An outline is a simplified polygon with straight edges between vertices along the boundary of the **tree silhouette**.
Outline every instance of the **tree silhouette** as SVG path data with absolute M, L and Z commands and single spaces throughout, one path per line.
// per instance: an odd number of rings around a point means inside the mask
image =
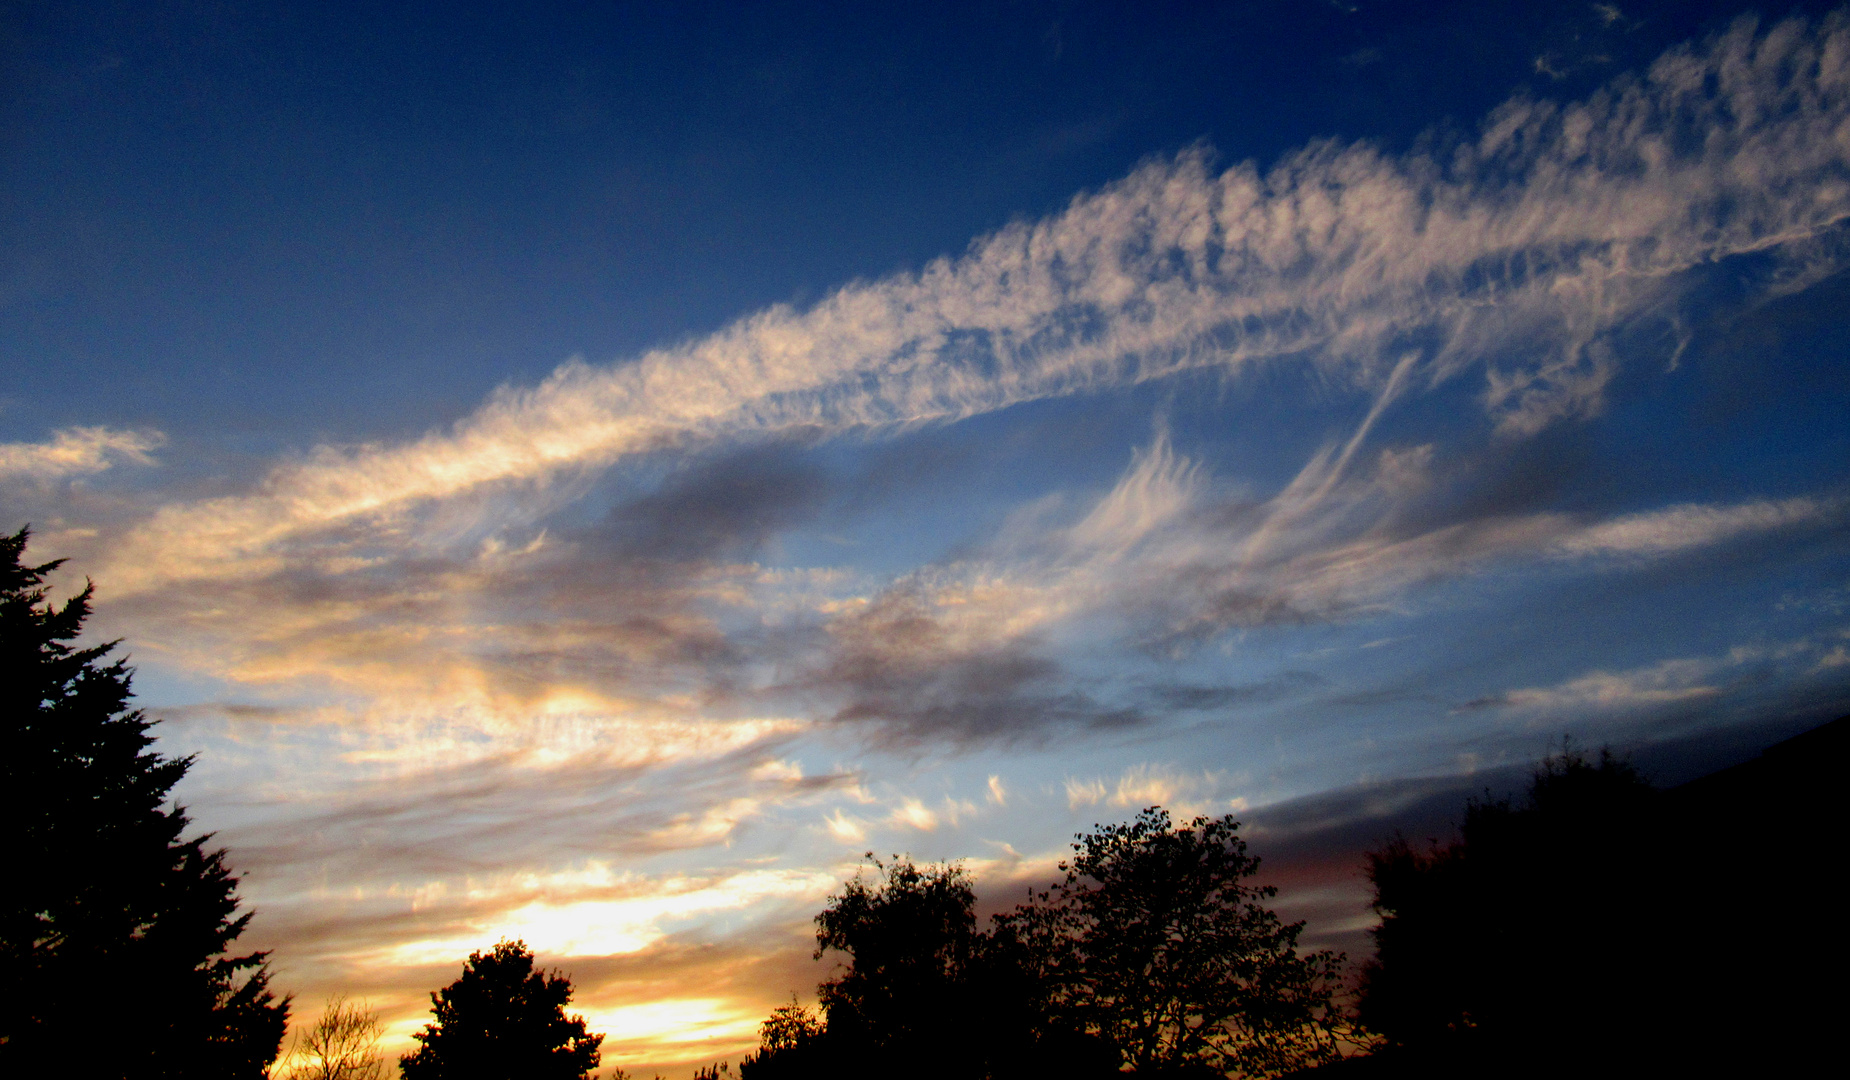
M 1525 798 L 1471 800 L 1456 839 L 1418 847 L 1399 839 L 1371 853 L 1368 865 L 1382 922 L 1375 932 L 1377 956 L 1365 969 L 1358 1014 L 1388 1044 L 1375 1055 L 1385 1075 L 1560 1075 L 1573 1071 L 1647 1075 L 1804 1075 L 1817 1052 L 1802 1031 L 1816 1004 L 1840 997 L 1845 949 L 1837 862 L 1846 824 L 1840 781 L 1850 758 L 1850 717 L 1771 748 L 1761 757 L 1671 790 L 1655 791 L 1634 768 L 1604 751 L 1592 758 L 1570 745 L 1538 765 Z
M 760 1026 L 761 1046 L 772 1051 L 792 1049 L 808 1044 L 820 1036 L 824 1030 L 822 1022 L 815 1012 L 799 1004 L 793 993 L 791 1004 L 774 1008 L 771 1014 Z
M 837 1062 L 831 1053 L 835 1044 L 825 1038 L 826 1030 L 820 1017 L 813 1011 L 799 1004 L 793 995 L 791 1003 L 774 1009 L 760 1027 L 760 1048 L 741 1059 L 739 1071 L 740 1080 L 778 1080 L 819 1075 L 834 1071 Z
M 1498 1055 L 1519 1046 L 1531 1057 L 1558 1043 L 1549 1033 L 1569 1024 L 1585 1045 L 1629 1038 L 1614 1026 L 1639 1022 L 1639 981 L 1657 966 L 1635 963 L 1652 940 L 1651 922 L 1662 915 L 1648 899 L 1653 849 L 1647 834 L 1657 794 L 1633 767 L 1605 752 L 1591 760 L 1570 746 L 1539 765 L 1523 805 L 1502 798 L 1471 801 L 1456 841 L 1422 852 L 1400 839 L 1370 854 L 1368 868 L 1382 922 L 1374 932 L 1378 956 L 1366 967 L 1359 1011 L 1364 1024 L 1394 1044 L 1426 1054 Z
M 316 1023 L 298 1034 L 290 1051 L 289 1080 L 382 1080 L 386 1070 L 385 1059 L 376 1047 L 385 1029 L 377 1012 L 368 1006 L 337 996 L 329 999 Z
M 966 873 L 956 865 L 919 867 L 899 856 L 889 865 L 867 856 L 884 879 L 874 888 L 858 873 L 817 917 L 817 957 L 832 949 L 850 957 L 846 971 L 818 987 L 827 1028 L 836 1038 L 864 1044 L 881 1053 L 922 1047 L 942 1038 L 956 1023 L 966 1004 L 964 993 L 978 939 L 972 890 Z
M 61 563 L 22 564 L 29 529 L 0 541 L 0 819 L 8 823 L 12 854 L 0 896 L 0 1073 L 11 1076 L 220 1077 L 259 1080 L 277 1055 L 289 1009 L 270 992 L 264 952 L 225 956 L 252 916 L 238 915 L 237 878 L 226 868 L 223 850 L 206 851 L 206 837 L 184 840 L 188 816 L 167 800 L 193 759 L 164 757 L 152 750 L 151 722 L 131 707 L 131 673 L 122 659 L 108 660 L 117 643 L 74 647 L 90 610 L 91 586 L 60 606 L 46 603 L 45 577 Z M 111 995 L 133 995 L 130 1004 L 107 1008 L 108 1048 L 99 1055 L 96 1037 Z
M 1078 838 L 1064 881 L 998 920 L 1000 933 L 1019 948 L 1054 1028 L 1089 1033 L 1115 1047 L 1125 1065 L 1141 1073 L 1201 1071 L 1270 1077 L 1337 1057 L 1343 1024 L 1331 1001 L 1340 978 L 1341 956 L 1326 951 L 1300 956 L 1296 947 L 1303 923 L 1285 924 L 1264 904 L 1277 890 L 1247 883 L 1258 869 L 1232 817 L 1200 818 L 1175 829 L 1166 811 L 1151 806 L 1130 823 L 1110 825 Z
M 991 939 L 977 930 L 974 895 L 967 874 L 957 865 L 918 865 L 900 855 L 885 863 L 867 855 L 874 874 L 858 871 L 817 917 L 817 958 L 835 952 L 847 958 L 842 972 L 819 987 L 821 1016 L 795 1003 L 777 1008 L 761 1027 L 761 1048 L 740 1062 L 740 1080 L 762 1080 L 850 1074 L 864 1070 L 867 1060 L 880 1060 L 882 1074 L 895 1077 L 1011 1076 L 1023 1042 L 1033 1038 L 1010 967 L 996 965 Z
M 1150 808 L 1131 823 L 1104 827 L 1080 840 L 1065 880 L 995 922 L 994 933 L 977 930 L 974 892 L 962 867 L 872 861 L 878 880 L 859 872 L 817 917 L 819 956 L 837 950 L 849 958 L 845 971 L 820 986 L 821 1019 L 794 1003 L 781 1007 L 762 1025 L 760 1050 L 741 1062 L 741 1080 L 849 1074 L 878 1059 L 883 1075 L 994 1080 L 1047 1076 L 1083 1078 L 1116 1076 L 1126 1064 L 1142 1075 L 1272 1075 L 1334 1057 L 1340 1024 L 1331 1004 L 1341 958 L 1329 953 L 1299 956 L 1295 946 L 1303 924 L 1285 924 L 1260 903 L 1274 892 L 1245 882 L 1257 870 L 1231 819 L 1199 819 L 1178 830 L 1160 808 Z
M 599 1063 L 602 1034 L 588 1034 L 582 1016 L 567 1017 L 564 1010 L 574 992 L 569 978 L 555 972 L 551 975 L 535 970 L 533 955 L 522 942 L 501 941 L 489 953 L 471 953 L 459 979 L 431 995 L 436 1021 L 412 1036 L 421 1046 L 399 1060 L 405 1080 L 584 1080 Z

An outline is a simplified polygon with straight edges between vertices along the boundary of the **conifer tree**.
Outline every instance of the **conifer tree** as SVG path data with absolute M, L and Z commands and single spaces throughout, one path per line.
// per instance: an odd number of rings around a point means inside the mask
M 183 839 L 190 821 L 169 796 L 193 759 L 165 757 L 153 750 L 152 722 L 131 706 L 131 672 L 110 643 L 74 646 L 90 610 L 91 586 L 60 606 L 46 601 L 45 579 L 60 563 L 24 564 L 29 529 L 0 538 L 0 819 L 9 825 L 10 865 L 0 879 L 0 1075 L 260 1080 L 277 1054 L 289 1005 L 271 993 L 265 953 L 226 955 L 247 924 L 223 850 L 206 850 L 207 836 Z

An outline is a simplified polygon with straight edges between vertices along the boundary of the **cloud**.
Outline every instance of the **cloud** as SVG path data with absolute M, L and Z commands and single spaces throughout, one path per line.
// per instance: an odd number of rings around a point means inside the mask
M 1270 703 L 1304 691 L 1318 676 L 1292 671 L 1237 686 L 1159 685 L 1135 694 L 1115 691 L 1077 674 L 1078 627 L 1105 628 L 1109 646 L 1132 645 L 1159 658 L 1176 659 L 1229 628 L 1371 617 L 1396 609 L 1418 586 L 1538 561 L 1649 560 L 1760 538 L 1840 519 L 1844 503 L 1834 496 L 1729 504 L 1685 504 L 1602 519 L 1558 512 L 1506 513 L 1471 498 L 1436 503 L 1427 492 L 1456 486 L 1423 451 L 1386 448 L 1369 461 L 1336 444 L 1319 453 L 1277 494 L 1260 502 L 1227 488 L 1172 446 L 1163 431 L 1136 453 L 1116 484 L 1064 524 L 1035 509 L 1005 529 L 990 547 L 958 561 L 914 572 L 864 601 L 844 606 L 827 624 L 829 649 L 805 688 L 848 696 L 835 721 L 874 724 L 901 741 L 930 737 L 965 742 L 1037 738 L 1053 727 L 1127 728 L 1147 723 L 1153 715 Z M 1124 660 L 1100 658 L 1097 671 L 1123 667 Z M 1421 499 L 1429 504 L 1413 515 L 1407 505 Z
M 1269 702 L 1302 693 L 1317 686 L 1325 680 L 1309 672 L 1285 672 L 1273 678 L 1259 682 L 1231 685 L 1160 685 L 1149 688 L 1150 695 L 1168 711 L 1216 711 L 1249 704 Z
M 1785 669 L 1802 676 L 1833 676 L 1835 650 L 1809 638 L 1777 643 L 1739 645 L 1720 655 L 1674 658 L 1620 671 L 1594 670 L 1551 686 L 1518 688 L 1467 702 L 1457 710 L 1501 709 L 1520 716 L 1545 717 L 1551 722 L 1643 713 L 1658 709 L 1718 700 L 1728 695 L 1765 684 L 1769 671 Z
M 150 453 L 166 443 L 165 435 L 154 431 L 121 431 L 100 427 L 72 427 L 56 431 L 51 441 L 44 443 L 0 443 L 0 480 L 12 478 L 41 483 L 104 472 L 120 462 L 146 466 L 156 464 Z
M 1144 763 L 1129 767 L 1118 780 L 1109 801 L 1112 806 L 1126 809 L 1160 805 L 1168 807 L 1179 818 L 1189 818 L 1198 808 L 1197 797 L 1217 790 L 1221 782 L 1221 776 L 1209 772 L 1193 773 L 1176 769 L 1172 766 Z
M 1514 437 L 1599 410 L 1619 359 L 1607 338 L 1641 319 L 1668 317 L 1688 273 L 1740 255 L 1770 260 L 1769 281 L 1794 260 L 1815 265 L 1850 210 L 1850 80 L 1841 61 L 1850 30 L 1835 16 L 1815 28 L 1791 21 L 1760 35 L 1748 21 L 1704 45 L 1674 50 L 1638 77 L 1573 106 L 1518 99 L 1491 114 L 1477 139 L 1434 153 L 1391 156 L 1365 144 L 1315 143 L 1262 172 L 1248 163 L 1214 173 L 1203 150 L 1150 164 L 1045 220 L 1014 225 L 920 271 L 843 289 L 808 310 L 772 307 L 706 338 L 606 368 L 571 362 L 535 388 L 505 390 L 455 428 L 400 445 L 324 447 L 275 471 L 256 493 L 163 508 L 116 547 L 109 576 L 121 590 L 199 578 L 246 578 L 280 571 L 291 545 L 352 547 L 341 531 L 430 543 L 456 523 L 433 507 L 516 492 L 540 499 L 559 483 L 641 453 L 804 430 L 823 434 L 955 420 L 1026 401 L 1121 387 L 1199 368 L 1236 373 L 1259 359 L 1296 358 L 1358 385 L 1381 388 L 1400 372 L 1409 390 L 1480 371 L 1488 417 Z
M 1670 660 L 1642 668 L 1616 673 L 1596 671 L 1551 687 L 1512 690 L 1495 699 L 1494 703 L 1505 707 L 1533 711 L 1581 710 L 1590 706 L 1601 709 L 1618 709 L 1683 702 L 1719 695 L 1721 688 L 1704 682 L 1716 669 L 1716 664 L 1700 660 Z
M 860 819 L 847 815 L 839 808 L 835 808 L 823 821 L 830 836 L 840 842 L 858 846 L 866 841 L 866 823 Z
M 785 526 L 808 517 L 819 507 L 830 488 L 829 479 L 818 467 L 804 461 L 786 444 L 755 445 L 698 464 L 674 476 L 655 491 L 617 506 L 607 516 L 602 530 L 616 556 L 687 563 L 748 556 Z
M 936 830 L 939 824 L 939 817 L 916 798 L 905 798 L 889 817 L 889 823 L 907 826 L 916 830 L 928 832 Z
M 565 897 L 553 898 L 558 885 L 518 883 L 513 892 L 541 897 L 516 906 L 497 905 L 472 918 L 460 918 L 445 928 L 451 937 L 402 937 L 379 955 L 354 957 L 360 962 L 407 966 L 444 962 L 480 947 L 479 942 L 499 937 L 523 940 L 537 951 L 566 956 L 605 956 L 641 951 L 666 937 L 671 926 L 717 911 L 763 910 L 766 900 L 789 899 L 812 902 L 836 882 L 832 874 L 816 872 L 756 870 L 706 880 L 679 878 L 649 881 L 624 876 L 590 884 L 576 879 Z M 486 898 L 473 889 L 465 901 L 479 907 Z
M 103 620 L 149 655 L 246 686 L 349 695 L 367 715 L 442 706 L 500 732 L 546 721 L 562 701 L 595 702 L 585 713 L 664 720 L 770 713 L 831 718 L 894 741 L 1032 739 L 1057 726 L 1120 729 L 1148 722 L 1151 704 L 1072 666 L 1074 626 L 1114 626 L 1112 646 L 1171 657 L 1233 628 L 1381 613 L 1418 585 L 1512 558 L 1668 551 L 1672 534 L 1686 547 L 1805 519 L 1805 499 L 1609 522 L 1445 503 L 1461 472 L 1457 445 L 1373 446 L 1398 407 L 1425 394 L 1473 398 L 1480 458 L 1502 460 L 1544 427 L 1597 412 L 1640 327 L 1677 319 L 1679 298 L 1719 261 L 1764 292 L 1844 261 L 1834 240 L 1850 207 L 1850 82 L 1840 62 L 1850 31 L 1839 19 L 1758 33 L 1746 22 L 1575 105 L 1516 100 L 1493 112 L 1474 139 L 1400 156 L 1360 143 L 1310 145 L 1263 170 L 1245 162 L 1217 172 L 1206 149 L 1151 163 L 1041 221 L 1017 223 L 919 271 L 843 288 L 809 309 L 769 308 L 709 336 L 609 366 L 568 363 L 536 387 L 506 389 L 450 428 L 405 443 L 316 448 L 241 495 L 167 505 L 102 542 Z M 770 570 L 754 562 L 774 538 L 837 498 L 812 448 L 849 431 L 893 435 L 1049 397 L 1095 394 L 1199 371 L 1234 379 L 1259 363 L 1308 367 L 1323 384 L 1369 396 L 1368 415 L 1268 497 L 1227 485 L 1160 430 L 1111 489 L 1071 519 L 1027 508 L 1003 534 L 949 562 L 883 580 L 828 567 Z
M 1068 777 L 1064 783 L 1069 809 L 1077 809 L 1082 806 L 1093 806 L 1104 800 L 1107 794 L 1107 788 L 1103 781 L 1096 778 L 1084 779 Z
M 1842 499 L 1796 498 L 1780 501 L 1758 501 L 1728 506 L 1685 504 L 1651 512 L 1629 515 L 1590 526 L 1560 540 L 1556 548 L 1566 555 L 1662 555 L 1723 542 L 1739 537 L 1819 521 L 1842 513 Z

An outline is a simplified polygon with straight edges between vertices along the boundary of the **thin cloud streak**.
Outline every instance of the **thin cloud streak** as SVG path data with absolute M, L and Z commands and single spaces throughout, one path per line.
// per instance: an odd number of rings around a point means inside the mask
M 41 484 L 64 479 L 101 473 L 122 462 L 144 466 L 156 464 L 151 452 L 166 444 L 165 435 L 154 431 L 122 431 L 98 426 L 66 428 L 56 431 L 48 443 L 0 443 L 0 480 L 24 480 Z
M 1500 428 L 1516 436 L 1598 410 L 1618 360 L 1605 338 L 1641 318 L 1670 315 L 1684 273 L 1740 254 L 1772 255 L 1769 283 L 1790 267 L 1843 264 L 1835 228 L 1850 212 L 1850 33 L 1839 15 L 1814 28 L 1788 21 L 1759 36 L 1748 21 L 1704 46 L 1674 50 L 1637 78 L 1571 107 L 1517 99 L 1492 114 L 1479 137 L 1440 160 L 1422 153 L 1393 158 L 1365 144 L 1315 144 L 1262 173 L 1247 163 L 1214 175 L 1202 151 L 1151 164 L 1044 221 L 1013 226 L 919 272 L 842 290 L 805 312 L 775 306 L 704 339 L 605 369 L 570 363 L 534 389 L 504 391 L 452 430 L 400 446 L 326 447 L 273 473 L 257 494 L 164 508 L 117 546 L 109 573 L 118 589 L 140 591 L 174 581 L 272 574 L 286 564 L 281 546 L 357 522 L 373 535 L 431 536 L 419 516 L 430 504 L 505 485 L 541 485 L 647 451 L 808 427 L 827 432 L 953 420 L 1035 399 L 1114 388 L 1204 366 L 1235 372 L 1259 359 L 1294 356 L 1366 386 L 1397 372 L 1429 386 L 1482 367 L 1485 406 Z

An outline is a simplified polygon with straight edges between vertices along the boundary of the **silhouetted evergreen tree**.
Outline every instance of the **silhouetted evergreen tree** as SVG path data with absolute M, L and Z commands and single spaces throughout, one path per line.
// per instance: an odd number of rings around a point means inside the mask
M 502 941 L 489 953 L 471 953 L 458 980 L 431 995 L 436 1021 L 414 1035 L 421 1047 L 399 1060 L 405 1080 L 584 1080 L 600 1061 L 601 1034 L 588 1034 L 583 1018 L 564 1014 L 573 992 L 569 977 L 535 971 L 533 954 L 520 942 Z
M 0 540 L 0 819 L 8 824 L 11 852 L 0 890 L 0 1075 L 228 1078 L 260 1080 L 279 1049 L 289 1006 L 269 991 L 265 954 L 225 955 L 251 917 L 238 914 L 237 882 L 220 851 L 205 850 L 206 837 L 182 839 L 189 819 L 168 797 L 192 760 L 166 758 L 152 750 L 151 722 L 131 707 L 131 673 L 122 659 L 108 660 L 116 643 L 74 647 L 90 608 L 91 586 L 60 606 L 46 603 L 45 577 L 60 564 L 24 565 L 28 529 Z

